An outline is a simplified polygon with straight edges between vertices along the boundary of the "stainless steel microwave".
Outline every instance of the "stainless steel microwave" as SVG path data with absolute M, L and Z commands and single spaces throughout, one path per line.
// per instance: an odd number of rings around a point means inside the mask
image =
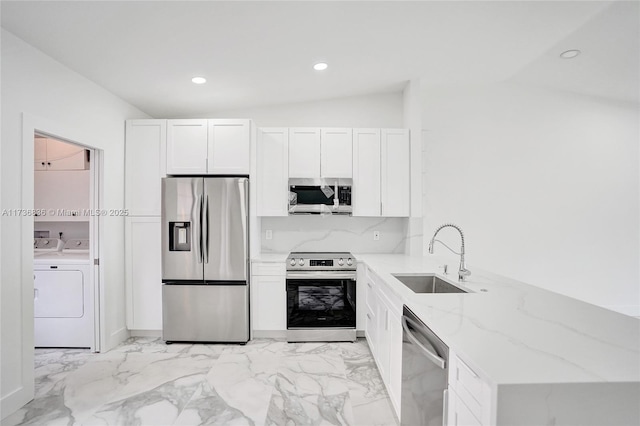
M 289 179 L 289 215 L 304 214 L 331 214 L 352 215 L 351 199 L 352 179 Z

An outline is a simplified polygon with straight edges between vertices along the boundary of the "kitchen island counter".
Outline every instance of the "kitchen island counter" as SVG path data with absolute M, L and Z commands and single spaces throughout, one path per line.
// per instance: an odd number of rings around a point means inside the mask
M 574 398 L 563 405 L 573 411 L 584 397 L 583 404 L 600 394 L 604 400 L 617 400 L 630 411 L 626 418 L 640 419 L 640 413 L 637 402 L 640 398 L 640 320 L 562 295 L 485 271 L 472 268 L 473 274 L 463 283 L 457 283 L 457 264 L 438 256 L 417 257 L 404 255 L 355 254 L 356 258 L 387 284 L 390 289 L 467 364 L 496 390 L 514 389 L 531 400 L 540 399 L 550 413 L 554 391 L 558 398 Z M 469 293 L 416 294 L 391 274 L 435 274 L 464 288 Z M 443 275 L 442 264 L 449 264 L 449 275 Z M 554 417 L 551 413 L 543 417 L 551 421 Z

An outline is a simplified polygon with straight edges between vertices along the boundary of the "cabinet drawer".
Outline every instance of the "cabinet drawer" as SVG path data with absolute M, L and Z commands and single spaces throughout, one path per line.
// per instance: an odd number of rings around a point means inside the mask
M 260 276 L 285 276 L 286 272 L 285 263 L 261 263 L 257 262 L 252 264 L 252 274 Z
M 367 273 L 365 284 L 366 300 L 365 298 L 367 311 L 374 315 L 376 311 L 376 305 L 377 307 L 376 300 L 375 283 L 371 279 Z
M 476 418 L 483 418 L 483 403 L 485 399 L 485 392 L 486 385 L 478 375 L 458 357 L 454 355 L 450 366 L 452 370 L 450 379 L 450 383 L 458 397 L 473 414 Z
M 482 424 L 460 397 L 454 392 L 449 393 L 450 402 L 453 408 L 449 414 L 449 420 L 448 424 L 455 426 L 481 426 Z

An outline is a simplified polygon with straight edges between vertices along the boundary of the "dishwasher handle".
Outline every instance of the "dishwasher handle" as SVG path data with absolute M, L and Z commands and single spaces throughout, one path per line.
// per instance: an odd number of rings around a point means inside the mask
M 426 357 L 428 359 L 442 369 L 446 369 L 446 360 L 436 354 L 427 348 L 414 336 L 412 332 L 409 328 L 409 322 L 416 328 L 420 326 L 409 318 L 403 315 L 402 320 L 402 326 L 407 337 L 411 342 L 415 344 Z

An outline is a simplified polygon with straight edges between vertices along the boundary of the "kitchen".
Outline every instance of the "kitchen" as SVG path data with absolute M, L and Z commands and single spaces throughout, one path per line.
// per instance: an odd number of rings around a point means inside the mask
M 242 105 L 201 94 L 207 86 L 194 86 L 189 78 L 203 72 L 194 68 L 184 69 L 183 101 L 163 105 L 159 93 L 146 109 L 135 107 L 136 86 L 120 99 L 94 83 L 103 75 L 122 75 L 120 63 L 158 63 L 157 51 L 132 35 L 131 56 L 107 63 L 96 59 L 93 44 L 108 39 L 75 37 L 47 45 L 35 27 L 46 33 L 48 16 L 63 23 L 74 11 L 34 4 L 30 13 L 15 11 L 21 16 L 44 15 L 21 28 L 10 8 L 18 5 L 3 2 L 3 85 L 2 209 L 31 207 L 21 188 L 29 186 L 24 138 L 30 126 L 103 150 L 103 207 L 117 209 L 127 207 L 124 120 L 160 118 L 248 118 L 257 128 L 294 128 L 409 129 L 411 133 L 411 217 L 286 216 L 253 218 L 252 257 L 296 251 L 350 251 L 354 253 L 402 253 L 428 257 L 427 244 L 436 227 L 451 220 L 465 230 L 470 279 L 482 269 L 638 317 L 638 222 L 637 81 L 637 47 L 624 47 L 638 38 L 633 3 L 550 3 L 533 8 L 495 3 L 449 6 L 440 3 L 403 5 L 397 10 L 382 3 L 365 20 L 356 6 L 305 5 L 334 24 L 332 40 L 359 40 L 363 52 L 344 52 L 368 67 L 374 47 L 406 75 L 395 84 L 365 86 L 363 74 L 384 75 L 384 71 L 358 71 L 338 81 L 336 74 L 341 68 L 327 56 L 327 75 L 310 69 L 317 55 L 330 55 L 324 52 L 302 54 L 288 37 L 273 37 L 286 51 L 270 51 L 275 56 L 264 65 L 265 45 L 256 44 L 252 61 L 260 62 L 266 83 L 253 89 L 264 97 Z M 30 323 L 14 308 L 29 300 L 30 246 L 16 250 L 9 241 L 31 241 L 33 231 L 20 218 L 2 217 L 2 378 L 3 413 L 28 402 L 34 364 L 28 353 Z M 152 330 L 128 327 L 125 243 L 127 217 L 103 217 L 103 276 L 102 347 L 105 352 L 127 338 L 131 330 Z M 303 5 L 270 11 L 266 5 L 247 4 L 238 10 L 219 9 L 216 28 L 228 37 L 232 32 L 225 25 L 225 14 L 243 17 L 246 35 L 267 34 L 271 24 L 290 16 L 289 23 L 310 25 Z M 76 13 L 121 19 L 132 27 L 141 12 L 134 7 L 122 14 L 96 6 L 80 6 Z M 429 67 L 419 55 L 395 56 L 399 42 L 425 49 L 441 67 Z M 580 56 L 565 61 L 557 55 L 590 41 Z M 148 67 L 131 68 L 127 80 L 145 82 Z M 232 64 L 244 59 L 222 44 L 218 50 Z M 455 233 L 441 235 L 446 244 L 458 251 L 459 237 Z M 395 24 L 397 40 L 378 30 L 381 23 Z M 75 50 L 82 50 L 87 59 L 84 65 L 64 56 Z M 175 16 L 169 5 L 153 11 L 157 19 Z M 318 46 L 326 38 L 308 34 L 307 46 Z M 450 256 L 449 275 L 456 273 L 457 256 Z M 267 310 L 263 331 L 275 330 Z M 533 24 L 555 17 L 544 31 Z M 407 73 L 414 65 L 424 78 L 418 79 Z M 356 33 L 352 23 L 360 21 L 362 35 Z M 152 163 L 162 151 L 148 151 Z M 285 74 L 286 63 L 300 72 Z M 436 256 L 445 254 L 445 247 L 435 246 Z M 304 97 L 295 97 L 302 86 L 308 90 Z M 280 73 L 273 70 L 274 63 L 283 63 Z M 234 38 L 239 50 L 250 49 Z M 263 282 L 277 282 L 265 273 Z M 164 36 L 150 31 L 150 39 Z M 170 109 L 185 104 L 182 111 Z

